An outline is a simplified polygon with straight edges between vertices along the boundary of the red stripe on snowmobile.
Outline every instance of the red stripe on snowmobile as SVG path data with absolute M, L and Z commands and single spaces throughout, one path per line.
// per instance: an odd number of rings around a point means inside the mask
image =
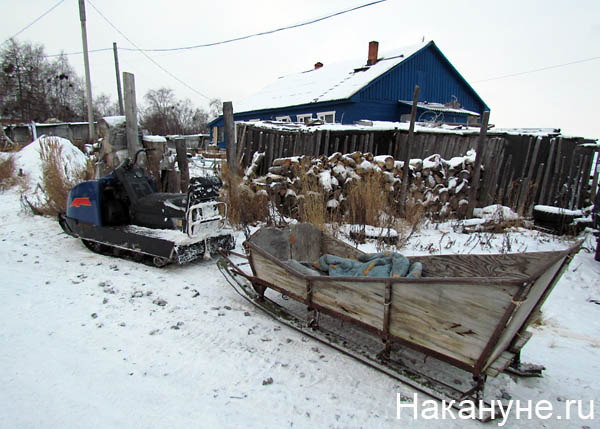
M 92 205 L 88 197 L 77 197 L 79 198 L 74 198 L 70 206 L 71 207 L 75 207 L 79 208 L 81 206 L 89 206 L 91 207 Z

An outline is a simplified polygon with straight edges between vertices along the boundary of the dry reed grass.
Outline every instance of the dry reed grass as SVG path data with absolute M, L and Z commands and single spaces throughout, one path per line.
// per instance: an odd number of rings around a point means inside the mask
M 61 146 L 57 140 L 50 138 L 45 140 L 43 144 L 40 144 L 40 157 L 42 161 L 42 182 L 41 186 L 45 196 L 45 201 L 41 204 L 35 206 L 30 203 L 28 205 L 35 214 L 51 216 L 55 216 L 59 213 L 65 211 L 67 204 L 69 191 L 77 184 L 83 181 L 91 179 L 94 175 L 92 162 L 88 160 L 86 167 L 78 171 L 72 172 L 72 177 L 68 178 L 66 172 L 67 171 Z
M 15 164 L 13 156 L 9 156 L 0 161 L 0 192 L 11 188 L 18 183 L 18 178 L 16 174 Z
M 227 205 L 227 220 L 232 227 L 239 229 L 246 229 L 248 225 L 251 225 L 259 221 L 266 221 L 269 216 L 269 201 L 266 195 L 259 193 L 255 194 L 251 189 L 242 183 L 242 177 L 234 173 L 223 163 L 220 176 L 223 182 L 223 192 L 221 198 Z

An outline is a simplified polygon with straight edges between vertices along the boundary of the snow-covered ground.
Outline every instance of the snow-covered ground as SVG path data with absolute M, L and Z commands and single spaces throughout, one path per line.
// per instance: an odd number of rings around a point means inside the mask
M 0 194 L 0 264 L 3 280 L 0 289 L 0 427 L 404 427 L 479 427 L 476 421 L 415 419 L 406 409 L 397 420 L 397 393 L 412 399 L 414 390 L 286 327 L 282 327 L 239 297 L 226 283 L 212 261 L 160 269 L 92 253 L 77 240 L 64 234 L 54 219 L 35 217 L 22 210 L 16 190 Z M 576 257 L 544 306 L 543 322 L 523 351 L 523 360 L 546 365 L 543 379 L 517 379 L 502 374 L 497 381 L 514 399 L 551 402 L 557 416 L 568 400 L 583 400 L 582 414 L 589 415 L 590 400 L 594 400 L 593 420 L 579 419 L 574 406 L 571 420 L 528 420 L 525 414 L 509 416 L 505 427 L 599 427 L 600 412 L 600 306 L 591 300 L 600 300 L 600 265 L 585 248 Z M 558 238 L 523 230 L 506 235 L 454 233 L 453 223 L 427 226 L 412 236 L 404 254 L 437 252 L 496 252 L 509 247 L 514 252 L 565 248 L 568 244 Z M 418 400 L 421 404 L 430 398 L 419 393 Z M 585 247 L 593 247 L 589 237 Z M 262 385 L 270 377 L 273 383 Z

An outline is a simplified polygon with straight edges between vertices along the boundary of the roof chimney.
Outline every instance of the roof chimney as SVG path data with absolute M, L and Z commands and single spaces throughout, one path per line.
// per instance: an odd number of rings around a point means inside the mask
M 322 66 L 323 68 L 323 63 L 319 62 L 318 62 L 314 64 L 314 69 L 316 70 L 321 68 Z
M 373 65 L 377 63 L 378 53 L 378 42 L 376 41 L 371 41 L 369 44 L 368 58 L 367 62 L 367 66 L 369 66 Z

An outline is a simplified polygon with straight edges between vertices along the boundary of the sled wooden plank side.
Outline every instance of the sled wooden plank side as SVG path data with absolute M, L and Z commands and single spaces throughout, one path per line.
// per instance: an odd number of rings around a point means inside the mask
M 306 282 L 300 274 L 294 275 L 291 270 L 281 264 L 277 264 L 277 260 L 265 256 L 262 252 L 254 251 L 251 256 L 251 261 L 255 276 L 266 282 L 270 283 L 273 288 L 285 293 L 293 298 L 302 302 L 306 302 Z
M 381 282 L 358 283 L 351 281 L 339 281 L 334 278 L 326 278 L 323 280 L 313 280 L 313 290 L 312 303 L 318 306 L 332 311 L 365 324 L 376 330 L 381 330 L 383 326 L 385 283 Z
M 411 261 L 423 263 L 423 277 L 454 277 L 461 278 L 486 277 L 491 280 L 499 278 L 529 279 L 549 264 L 547 259 L 557 252 L 533 252 L 521 254 L 469 255 L 460 254 L 452 255 L 434 255 L 410 257 Z
M 515 285 L 506 285 L 500 286 L 481 284 L 474 287 L 457 282 L 451 283 L 444 282 L 427 284 L 409 283 L 397 283 L 393 284 L 390 332 L 393 336 L 440 354 L 460 363 L 462 367 L 473 369 L 494 332 L 500 320 L 510 305 L 512 298 L 519 288 Z
M 534 284 L 530 287 L 526 296 L 515 304 L 517 307 L 510 321 L 504 329 L 495 346 L 491 354 L 487 360 L 483 368 L 484 370 L 492 364 L 509 346 L 513 341 L 518 331 L 522 329 L 523 325 L 540 301 L 546 290 L 553 287 L 558 278 L 557 274 L 565 264 L 566 256 L 561 258 L 542 274 L 537 279 Z

